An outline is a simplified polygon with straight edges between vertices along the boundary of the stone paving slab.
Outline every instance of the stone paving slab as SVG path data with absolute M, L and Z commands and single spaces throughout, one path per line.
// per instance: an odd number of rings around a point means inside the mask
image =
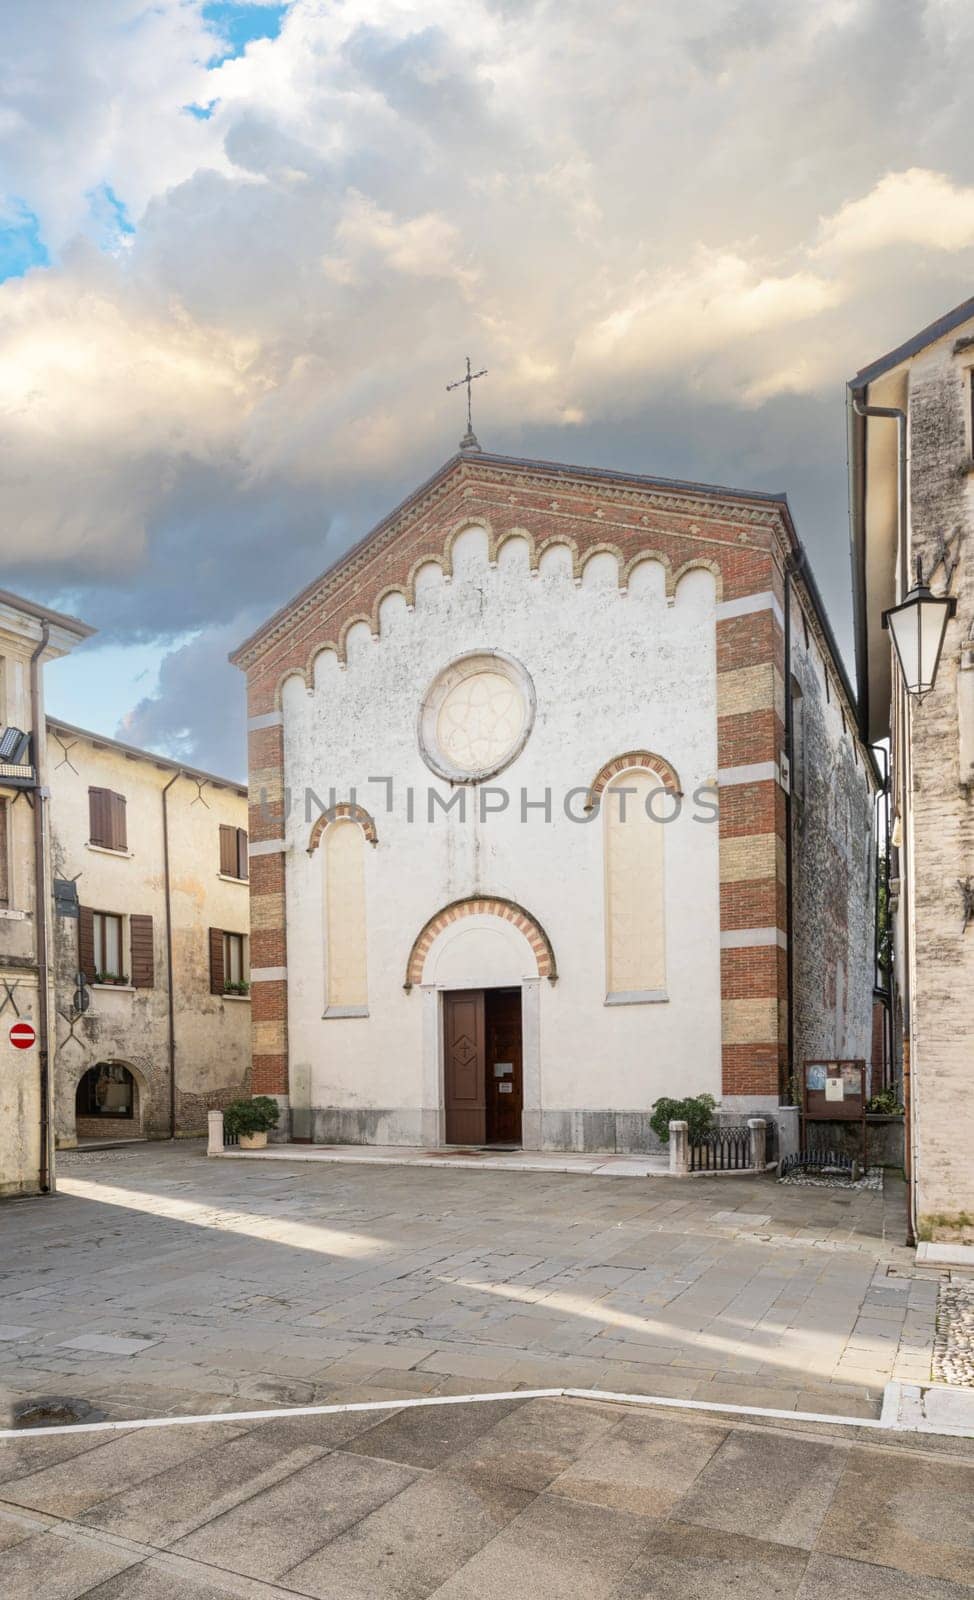
M 394 1412 L 377 1422 L 374 1413 L 182 1425 L 157 1430 L 0 1440 L 0 1593 L 7 1600 L 266 1600 L 298 1595 L 330 1600 L 579 1600 L 727 1600 L 822 1600 L 837 1593 L 887 1600 L 970 1600 L 974 1590 L 974 1441 L 900 1436 L 787 1421 L 776 1425 L 565 1398 L 509 1400 Z M 192 1435 L 197 1443 L 180 1461 L 158 1442 Z M 75 1484 L 83 1476 L 91 1485 L 81 1504 Z
M 43 1397 L 85 1403 L 110 1416 L 148 1416 L 358 1398 L 530 1387 L 577 1387 L 877 1416 L 886 1382 L 927 1383 L 941 1272 L 917 1269 L 903 1239 L 903 1190 L 890 1181 L 884 1194 L 788 1189 L 765 1177 L 698 1183 L 663 1177 L 615 1184 L 593 1175 L 318 1163 L 211 1161 L 199 1145 L 180 1142 L 64 1157 L 57 1196 L 0 1207 L 6 1337 L 0 1344 L 0 1422 Z

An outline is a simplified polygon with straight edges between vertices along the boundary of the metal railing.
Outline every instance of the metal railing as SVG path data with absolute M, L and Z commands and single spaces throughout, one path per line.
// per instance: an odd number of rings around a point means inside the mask
M 691 1172 L 714 1171 L 742 1171 L 751 1169 L 752 1163 L 750 1130 L 744 1126 L 724 1126 L 706 1133 L 689 1143 L 689 1164 Z
M 826 1173 L 854 1179 L 859 1175 L 860 1164 L 858 1159 L 828 1147 L 813 1147 L 795 1152 L 785 1157 L 781 1162 L 781 1175 L 786 1176 L 794 1172 L 808 1171 Z

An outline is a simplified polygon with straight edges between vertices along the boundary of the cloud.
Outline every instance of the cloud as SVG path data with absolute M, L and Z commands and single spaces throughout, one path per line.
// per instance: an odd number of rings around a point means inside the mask
M 819 257 L 839 258 L 874 253 L 909 244 L 930 251 L 956 252 L 974 247 L 974 187 L 957 186 L 945 173 L 913 168 L 885 175 L 867 195 L 843 205 L 835 214 L 822 220 L 820 240 L 814 253 Z
M 157 693 L 139 700 L 114 731 L 115 737 L 138 746 L 156 749 L 174 759 L 237 780 L 246 778 L 245 745 L 246 714 L 239 673 L 227 660 L 228 652 L 242 636 L 239 630 L 247 621 L 241 616 L 230 627 L 213 628 L 165 655 L 160 667 Z
M 477 433 L 492 448 L 795 492 L 797 514 L 840 625 L 848 609 L 841 387 L 845 375 L 969 292 L 974 259 L 974 164 L 967 155 L 968 97 L 954 65 L 974 43 L 974 14 L 930 0 L 826 0 L 812 9 L 715 0 L 611 0 L 596 14 L 585 0 L 303 0 L 284 8 L 166 0 L 48 0 L 42 8 L 0 0 L 4 39 L 0 157 L 13 218 L 33 229 L 28 271 L 0 286 L 0 493 L 6 582 L 73 605 L 115 643 L 155 640 L 164 660 L 159 693 L 132 712 L 140 737 L 187 742 L 204 766 L 236 721 L 219 713 L 242 693 L 238 674 L 191 675 L 211 638 L 229 645 L 324 566 L 453 450 L 463 428 L 462 397 L 444 393 L 468 353 L 490 372 L 475 394 Z

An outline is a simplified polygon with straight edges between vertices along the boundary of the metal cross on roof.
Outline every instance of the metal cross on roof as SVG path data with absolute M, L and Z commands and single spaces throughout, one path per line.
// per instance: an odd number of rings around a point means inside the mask
M 473 381 L 487 374 L 487 368 L 472 374 L 470 357 L 466 356 L 466 372 L 465 376 L 446 386 L 447 393 L 464 385 L 467 390 L 467 427 L 466 432 L 460 443 L 460 451 L 479 451 L 481 447 L 472 427 L 471 392 Z

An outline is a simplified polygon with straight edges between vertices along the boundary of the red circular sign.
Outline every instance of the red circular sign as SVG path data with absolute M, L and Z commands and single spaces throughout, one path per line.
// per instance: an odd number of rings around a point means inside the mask
M 9 1036 L 11 1044 L 17 1049 L 30 1049 L 36 1042 L 36 1035 L 34 1027 L 29 1022 L 19 1022 L 11 1026 Z

